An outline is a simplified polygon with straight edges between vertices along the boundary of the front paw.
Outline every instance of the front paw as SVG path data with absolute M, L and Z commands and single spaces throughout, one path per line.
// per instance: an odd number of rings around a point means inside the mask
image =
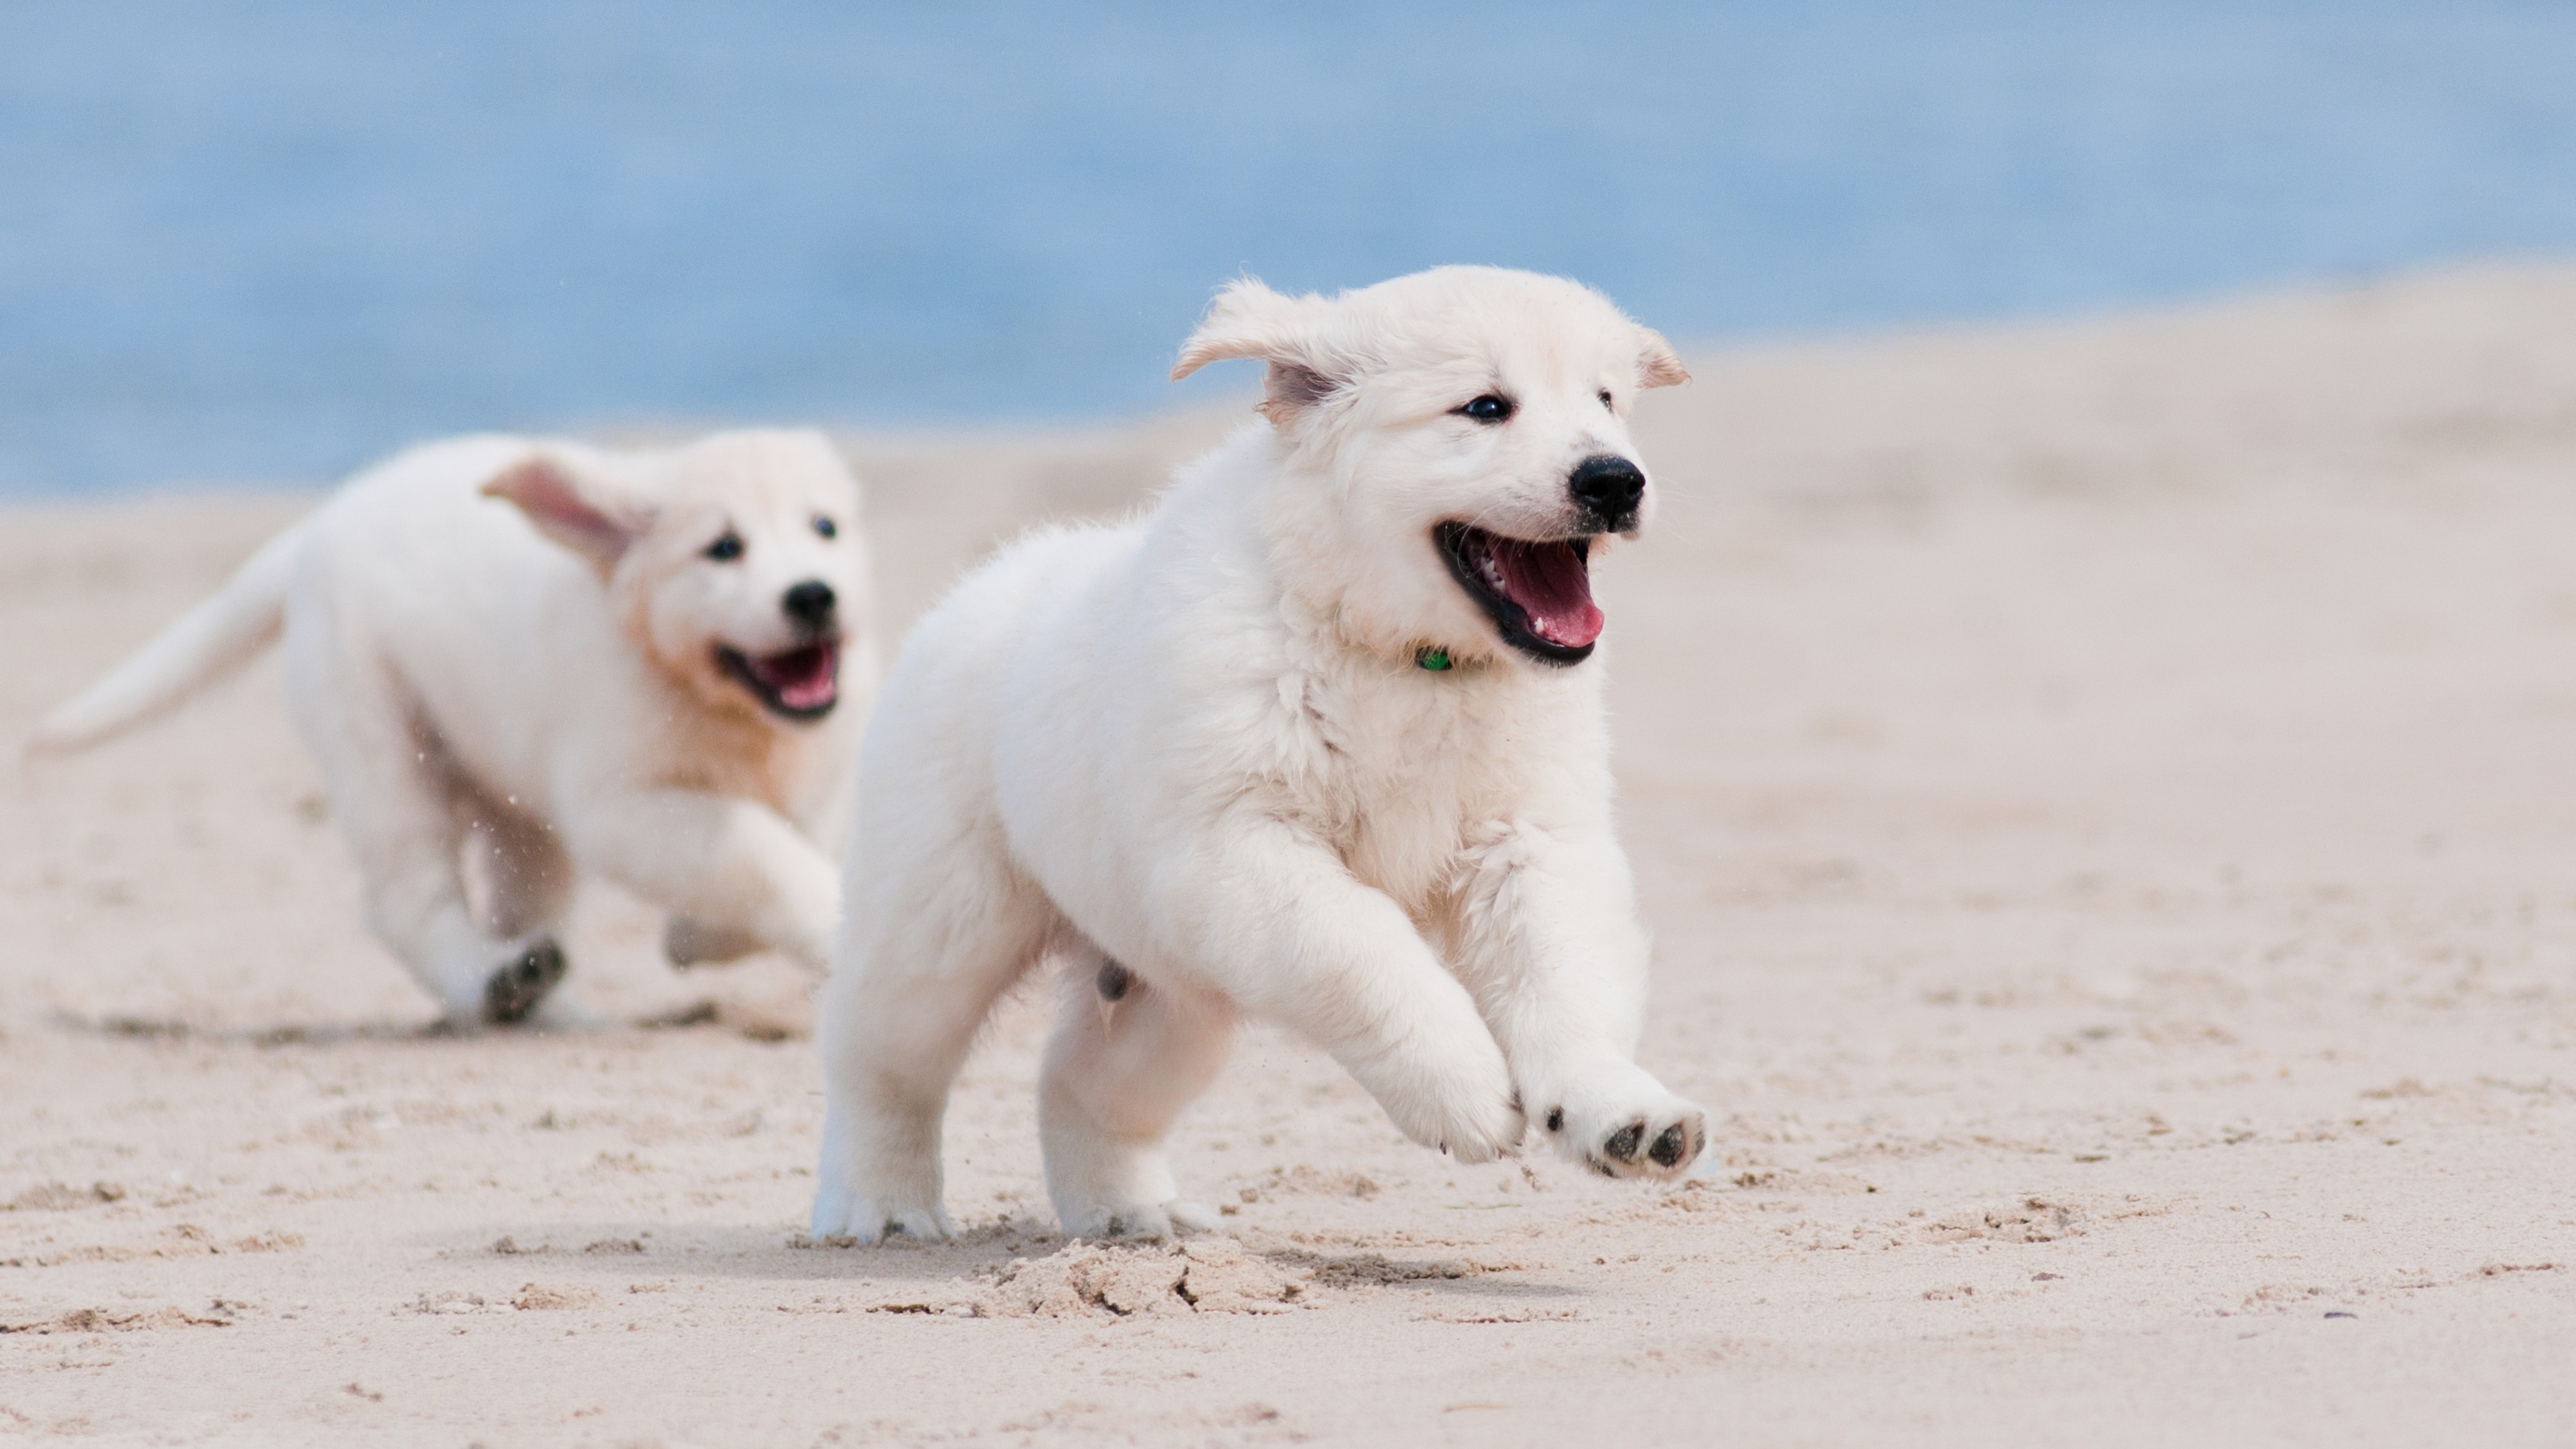
M 763 949 L 764 942 L 747 930 L 703 922 L 686 916 L 674 915 L 666 923 L 663 942 L 664 956 L 675 967 L 683 969 L 702 964 L 728 964 Z
M 771 946 L 820 974 L 829 974 L 841 909 L 841 888 L 837 869 L 817 853 L 808 860 L 793 861 L 794 868 L 782 871 L 780 896 L 754 925 L 754 934 Z
M 872 1245 L 897 1235 L 925 1241 L 946 1241 L 954 1231 L 943 1209 L 937 1202 L 904 1202 L 860 1191 L 843 1182 L 828 1179 L 819 1186 L 810 1219 L 810 1235 L 815 1241 L 836 1240 Z
M 1493 1098 L 1481 1096 L 1451 1114 L 1448 1122 L 1435 1146 L 1464 1163 L 1483 1163 L 1516 1154 L 1527 1131 L 1524 1113 L 1512 1097 Z
M 1213 1231 L 1218 1225 L 1220 1216 L 1203 1205 L 1177 1198 L 1163 1202 L 1116 1206 L 1101 1204 L 1060 1210 L 1061 1225 L 1067 1236 L 1096 1240 L 1120 1238 L 1143 1239 L 1176 1239 Z
M 1525 1134 L 1526 1121 L 1500 1050 L 1487 1038 L 1461 1044 L 1448 1062 L 1419 1063 L 1409 1079 L 1375 1091 L 1396 1125 L 1415 1141 L 1435 1147 L 1467 1163 L 1484 1163 L 1515 1152 Z
M 871 1151 L 869 1136 L 854 1136 L 851 1123 L 868 1120 L 866 1112 L 840 1105 L 827 1114 L 822 1155 L 817 1167 L 817 1187 L 809 1222 L 810 1235 L 816 1240 L 839 1239 L 873 1245 L 895 1234 L 925 1240 L 946 1240 L 953 1231 L 944 1207 L 934 1131 L 926 1156 L 899 1154 L 891 1158 L 881 1150 Z
M 1709 1142 L 1704 1110 L 1666 1091 L 1652 1076 L 1632 1065 L 1622 1064 L 1577 1077 L 1554 1092 L 1540 1094 L 1533 1102 L 1547 1136 L 1565 1154 L 1607 1177 L 1672 1179 L 1683 1174 L 1699 1159 Z

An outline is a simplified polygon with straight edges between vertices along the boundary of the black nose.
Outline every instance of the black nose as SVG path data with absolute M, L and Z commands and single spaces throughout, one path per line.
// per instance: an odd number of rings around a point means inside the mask
M 811 628 L 819 628 L 831 621 L 836 605 L 836 594 L 830 585 L 819 580 L 807 580 L 790 587 L 782 596 L 782 608 L 789 617 Z
M 1632 525 L 1646 486 L 1646 478 L 1634 463 L 1620 456 L 1602 455 L 1585 459 L 1570 472 L 1569 487 L 1575 503 L 1604 530 L 1615 531 Z

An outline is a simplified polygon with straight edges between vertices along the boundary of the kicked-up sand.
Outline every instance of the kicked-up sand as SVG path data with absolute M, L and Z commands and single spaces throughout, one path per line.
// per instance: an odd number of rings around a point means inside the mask
M 1467 1169 L 1411 1144 L 1317 1051 L 1258 1029 L 1177 1134 L 1184 1190 L 1224 1207 L 1229 1236 L 1170 1249 L 1067 1244 L 1051 1232 L 1032 1117 L 1037 1007 L 1007 1008 L 956 1090 L 948 1152 L 958 1243 L 855 1250 L 802 1239 L 821 1108 L 805 980 L 775 959 L 683 976 L 655 958 L 653 918 L 602 890 L 584 904 L 568 988 L 597 1026 L 557 1035 L 428 1036 L 431 1005 L 361 930 L 351 875 L 271 663 L 176 719 L 88 756 L 6 772 L 0 815 L 0 1437 L 114 1443 L 609 1445 L 1023 1444 L 2534 1445 L 2576 1443 L 2576 270 L 2477 270 L 2132 319 L 1716 353 L 1640 410 L 1665 516 L 1602 566 L 1625 824 L 1659 958 L 1644 1062 L 1713 1109 L 1713 1156 L 1681 1187 L 1608 1184 L 1551 1158 Z M 255 497 L 0 512 L 0 736 L 9 740 L 215 583 L 304 501 Z M 858 441 L 890 619 L 906 621 L 996 538 L 1032 519 L 1117 510 L 1232 423 L 1229 415 L 1074 438 Z

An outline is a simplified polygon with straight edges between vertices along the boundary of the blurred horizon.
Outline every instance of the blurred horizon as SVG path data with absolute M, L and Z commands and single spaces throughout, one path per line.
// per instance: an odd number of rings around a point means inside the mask
M 1576 275 L 1686 345 L 2103 311 L 2491 258 L 2576 254 L 2576 7 L 2523 3 L 2090 3 L 1354 6 L 1267 10 L 780 4 L 712 11 L 661 0 L 383 6 L 30 1 L 0 14 L 0 496 L 92 495 L 210 483 L 322 483 L 417 439 L 458 431 L 780 420 L 879 429 L 1116 421 L 1251 387 L 1248 367 L 1168 384 L 1168 361 L 1218 283 L 1247 271 L 1285 289 L 1334 291 L 1447 261 L 1491 262 Z

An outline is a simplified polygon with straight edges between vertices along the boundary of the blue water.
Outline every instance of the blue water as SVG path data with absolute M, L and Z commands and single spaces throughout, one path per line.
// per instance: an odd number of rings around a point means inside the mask
M 320 480 L 413 438 L 466 428 L 797 418 L 877 425 L 1117 417 L 1251 384 L 1247 368 L 1175 388 L 1163 373 L 1213 284 L 1246 269 L 1288 288 L 1337 288 L 1448 260 L 1494 261 L 1580 275 L 1678 338 L 1700 341 L 2096 309 L 2496 254 L 2576 252 L 2576 6 L 2562 3 L 1993 0 L 1989 3 L 1302 5 L 1043 6 L 696 3 L 10 0 L 0 11 L 0 492 L 96 492 L 217 480 Z

